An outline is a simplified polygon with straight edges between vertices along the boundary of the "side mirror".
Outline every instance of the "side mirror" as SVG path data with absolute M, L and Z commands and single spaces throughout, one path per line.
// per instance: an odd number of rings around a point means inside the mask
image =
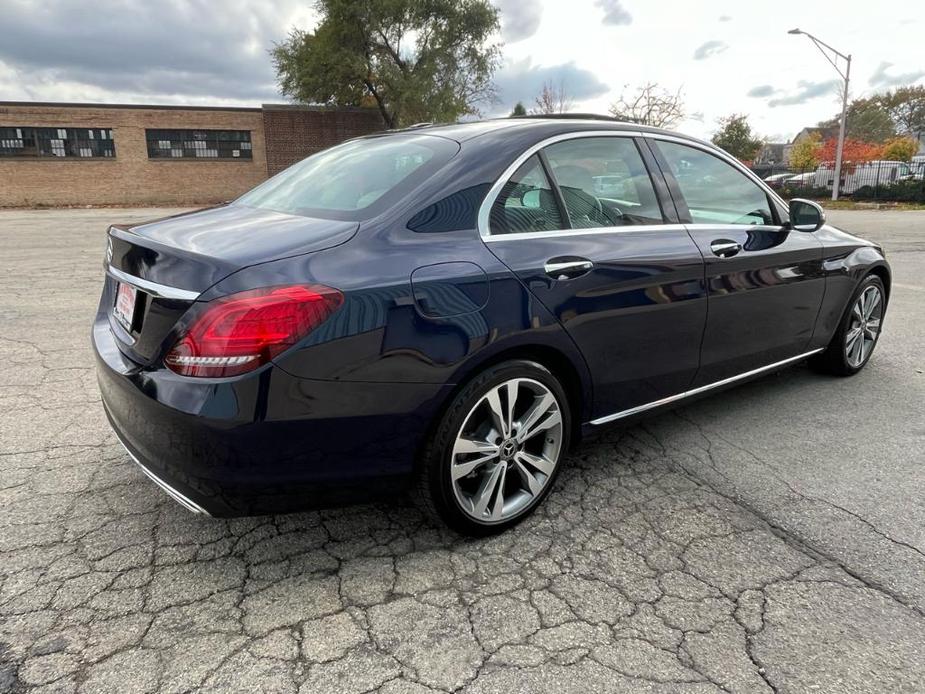
M 794 198 L 789 202 L 790 227 L 798 231 L 813 232 L 819 229 L 825 222 L 825 213 L 822 207 L 818 204 L 812 201 L 804 199 Z

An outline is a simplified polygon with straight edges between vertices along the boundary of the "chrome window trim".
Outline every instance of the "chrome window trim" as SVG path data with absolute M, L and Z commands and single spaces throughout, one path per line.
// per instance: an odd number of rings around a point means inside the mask
M 674 230 L 701 227 L 739 229 L 746 227 L 768 230 L 782 230 L 784 226 L 764 225 L 734 225 L 682 224 L 672 223 L 586 229 L 563 229 L 546 231 L 491 235 L 489 224 L 490 211 L 504 185 L 525 161 L 546 147 L 559 142 L 582 138 L 603 137 L 642 138 L 667 141 L 688 146 L 714 156 L 729 164 L 757 185 L 785 210 L 789 209 L 788 204 L 756 175 L 735 158 L 714 146 L 702 141 L 668 134 L 639 131 L 588 130 L 560 134 L 545 139 L 531 146 L 513 161 L 491 187 L 479 208 L 477 219 L 477 228 L 482 239 L 488 243 L 502 239 L 520 239 L 524 240 L 590 233 L 622 233 L 634 231 Z
M 643 225 L 631 225 L 620 227 L 605 227 L 577 228 L 549 231 L 523 232 L 483 236 L 483 242 L 488 243 L 495 243 L 510 240 L 524 240 L 567 236 L 571 237 L 588 235 L 640 233 L 663 231 L 685 231 L 685 225 L 677 223 L 667 223 L 663 224 Z
M 725 223 L 721 224 L 699 223 L 685 224 L 687 229 L 691 230 L 730 231 L 753 230 L 761 231 L 778 232 L 785 230 L 785 227 L 778 225 L 754 224 L 741 224 Z
M 806 358 L 820 352 L 826 348 L 818 348 L 801 354 L 709 384 L 673 395 L 648 403 L 592 420 L 590 424 L 594 426 L 598 426 L 650 410 L 665 405 L 682 400 L 686 398 L 766 372 Z
M 559 134 L 545 139 L 531 146 L 517 157 L 504 171 L 489 190 L 479 209 L 477 220 L 477 226 L 480 236 L 487 241 L 491 238 L 489 226 L 490 211 L 502 188 L 509 179 L 525 161 L 542 149 L 556 143 L 569 140 L 597 137 L 612 137 L 633 138 L 643 136 L 641 131 L 587 130 Z M 567 234 L 571 235 L 585 231 L 587 229 L 560 229 L 547 232 L 525 232 L 517 234 L 500 234 L 496 237 L 538 238 L 540 234 L 547 238 L 551 234 L 563 235 Z M 643 225 L 663 227 L 667 225 Z
M 111 265 L 107 265 L 106 271 L 110 276 L 119 281 L 133 286 L 143 291 L 152 296 L 160 298 L 189 301 L 194 301 L 200 296 L 201 292 L 181 289 L 157 283 L 134 276 L 124 272 L 116 268 Z

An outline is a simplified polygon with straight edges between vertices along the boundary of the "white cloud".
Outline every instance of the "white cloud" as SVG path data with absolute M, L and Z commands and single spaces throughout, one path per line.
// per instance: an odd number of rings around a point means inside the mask
M 524 2 L 520 0 L 494 0 L 494 5 L 499 9 L 502 27 L 502 34 L 505 41 L 510 42 L 517 42 L 528 38 L 534 35 L 538 29 L 542 19 L 543 5 L 538 2 Z
M 633 19 L 632 15 L 623 7 L 621 0 L 597 0 L 596 4 L 605 11 L 603 22 L 604 24 L 617 25 L 628 25 L 632 23 Z
M 711 40 L 702 44 L 694 51 L 693 56 L 694 60 L 703 60 L 721 53 L 727 50 L 729 46 L 725 42 L 717 40 Z
M 917 70 L 901 74 L 893 75 L 888 74 L 887 70 L 893 66 L 893 63 L 883 61 L 878 67 L 871 76 L 869 80 L 869 84 L 876 87 L 891 87 L 905 85 L 913 83 L 925 76 L 925 70 Z

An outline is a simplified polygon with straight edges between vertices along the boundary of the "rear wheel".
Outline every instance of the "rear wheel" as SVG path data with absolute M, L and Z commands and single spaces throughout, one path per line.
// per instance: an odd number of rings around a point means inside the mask
M 882 280 L 875 275 L 868 275 L 861 282 L 855 291 L 839 326 L 829 345 L 825 351 L 812 360 L 812 364 L 819 370 L 837 375 L 850 376 L 860 371 L 870 359 L 879 338 L 886 304 L 886 293 Z
M 568 446 L 571 418 L 567 399 L 561 384 L 547 369 L 535 362 L 517 360 L 502 363 L 488 369 L 463 388 L 443 415 L 423 454 L 419 480 L 419 492 L 425 507 L 459 533 L 482 536 L 499 532 L 517 523 L 531 513 L 550 491 Z

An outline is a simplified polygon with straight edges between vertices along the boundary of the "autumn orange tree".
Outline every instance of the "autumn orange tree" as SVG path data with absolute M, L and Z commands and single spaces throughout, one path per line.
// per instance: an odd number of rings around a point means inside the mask
M 842 161 L 849 164 L 857 164 L 879 159 L 883 149 L 883 145 L 846 138 L 844 144 Z M 837 146 L 837 139 L 831 138 L 823 142 L 818 154 L 820 161 L 834 162 L 836 158 Z

